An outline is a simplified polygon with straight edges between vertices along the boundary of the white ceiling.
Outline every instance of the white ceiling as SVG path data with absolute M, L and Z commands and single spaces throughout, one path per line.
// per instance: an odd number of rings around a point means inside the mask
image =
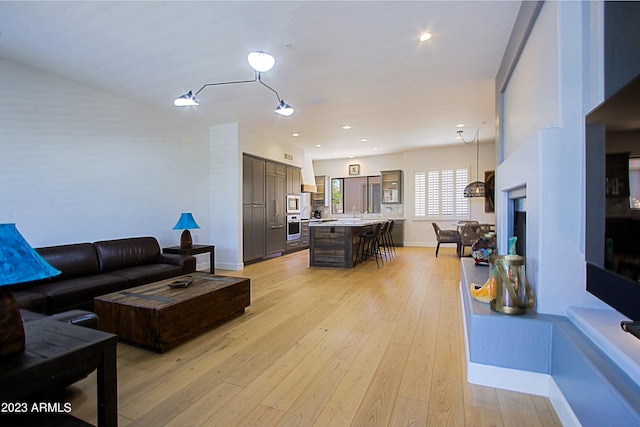
M 494 139 L 494 79 L 521 2 L 509 1 L 377 1 L 268 1 L 124 2 L 120 1 L 58 2 L 0 1 L 0 58 L 40 69 L 145 105 L 213 125 L 231 122 L 240 122 L 241 131 L 262 134 L 303 147 L 313 159 L 356 157 L 410 150 L 422 147 L 456 144 L 456 123 L 466 123 L 465 137 L 471 138 L 476 128 L 486 121 L 479 135 L 484 142 Z M 206 83 L 250 79 L 255 77 L 245 58 L 251 50 L 267 51 L 276 57 L 276 66 L 261 78 L 297 111 L 292 117 L 281 117 L 272 112 L 278 102 L 275 94 L 257 83 L 204 88 L 198 97 L 200 107 L 174 108 L 172 99 L 190 90 L 196 91 Z M 431 41 L 420 43 L 417 39 L 424 30 L 433 33 Z M 349 131 L 340 128 L 346 124 L 353 126 Z

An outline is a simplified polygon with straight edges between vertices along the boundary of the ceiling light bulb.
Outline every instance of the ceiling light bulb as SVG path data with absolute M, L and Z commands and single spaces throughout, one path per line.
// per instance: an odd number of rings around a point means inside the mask
M 292 133 L 293 138 L 294 137 L 297 137 L 301 135 L 298 133 Z
M 341 129 L 347 130 L 351 129 L 351 126 L 349 125 L 345 125 L 341 127 L 343 128 Z
M 363 142 L 367 142 L 368 140 L 365 138 L 363 138 L 359 141 Z
M 283 116 L 289 116 L 293 115 L 295 111 L 294 108 L 287 104 L 283 101 L 280 102 L 280 103 L 274 111 L 278 114 L 282 115 Z
M 431 33 L 427 32 L 426 32 L 422 34 L 421 35 L 419 39 L 422 42 L 429 40 L 432 36 Z
M 460 123 L 456 125 L 456 127 L 461 128 L 465 126 L 465 125 L 464 123 Z
M 265 72 L 270 70 L 274 67 L 275 63 L 275 58 L 271 55 L 267 53 L 257 51 L 249 53 L 248 57 L 248 61 L 250 65 L 255 71 L 260 72 Z
M 323 145 L 319 144 L 314 145 L 318 148 L 323 147 L 321 146 Z
M 174 100 L 174 106 L 180 107 L 189 106 L 198 106 L 199 104 L 196 99 L 194 95 L 193 97 L 192 90 L 187 93 L 182 95 Z

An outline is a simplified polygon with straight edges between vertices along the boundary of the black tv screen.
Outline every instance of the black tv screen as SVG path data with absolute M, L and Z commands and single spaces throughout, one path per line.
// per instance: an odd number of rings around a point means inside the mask
M 587 115 L 585 120 L 586 152 L 586 219 L 585 248 L 587 287 L 588 291 L 632 320 L 640 320 L 640 192 L 640 106 L 640 76 L 636 78 L 609 97 L 599 106 Z

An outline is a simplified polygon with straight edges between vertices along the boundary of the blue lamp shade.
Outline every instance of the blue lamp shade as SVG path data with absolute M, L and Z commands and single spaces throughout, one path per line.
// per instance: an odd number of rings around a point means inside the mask
M 61 273 L 50 265 L 31 247 L 17 230 L 14 224 L 0 224 L 0 356 L 17 353 L 23 351 L 25 347 L 25 333 L 19 309 L 7 285 L 15 284 L 48 278 Z
M 0 224 L 0 286 L 15 284 L 53 277 L 61 273 L 61 272 L 50 265 L 30 246 L 16 228 L 14 224 Z
M 183 229 L 181 230 L 192 229 L 199 229 L 200 227 L 196 222 L 191 212 L 183 212 L 180 217 L 177 223 L 172 229 L 177 230 Z

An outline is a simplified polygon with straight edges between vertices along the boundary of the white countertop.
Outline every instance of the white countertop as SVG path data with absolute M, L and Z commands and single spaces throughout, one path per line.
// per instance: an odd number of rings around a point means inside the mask
M 388 220 L 385 218 L 370 218 L 372 219 L 364 218 L 345 218 L 333 219 L 327 218 L 322 220 L 322 222 L 310 220 L 309 226 L 320 227 L 345 226 L 355 227 L 372 225 L 385 222 Z

